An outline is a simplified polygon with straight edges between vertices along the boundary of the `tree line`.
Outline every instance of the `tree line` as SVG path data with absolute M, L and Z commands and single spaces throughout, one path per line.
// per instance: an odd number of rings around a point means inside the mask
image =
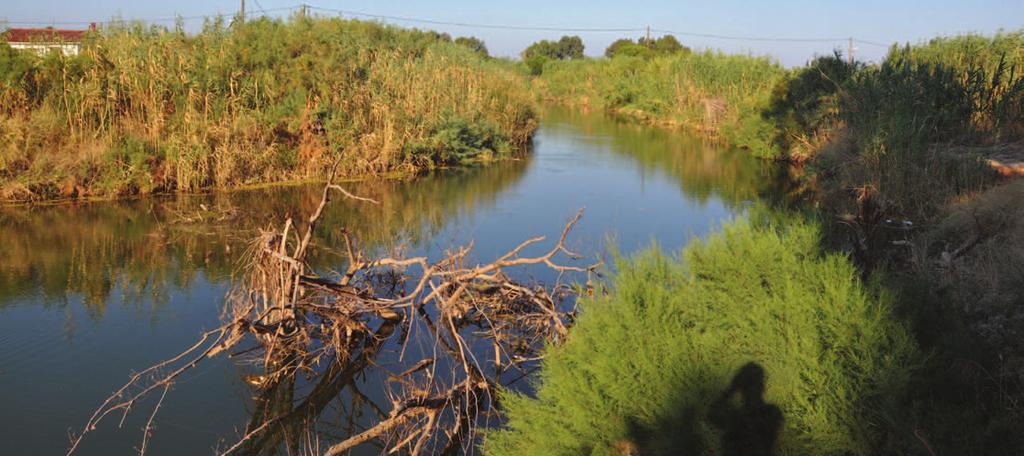
M 532 75 L 539 75 L 543 73 L 543 69 L 546 62 L 556 60 L 573 60 L 583 58 L 585 48 L 582 38 L 576 35 L 570 36 L 566 35 L 555 41 L 545 39 L 533 43 L 521 52 L 521 57 Z M 608 58 L 623 57 L 636 57 L 647 58 L 664 55 L 687 54 L 692 50 L 685 46 L 673 35 L 667 34 L 657 38 L 641 37 L 635 40 L 627 38 L 622 38 L 615 41 L 605 49 L 604 56 Z M 489 52 L 484 41 L 474 36 L 453 38 L 445 33 L 436 34 L 439 40 L 448 41 L 469 48 L 485 57 L 489 57 Z

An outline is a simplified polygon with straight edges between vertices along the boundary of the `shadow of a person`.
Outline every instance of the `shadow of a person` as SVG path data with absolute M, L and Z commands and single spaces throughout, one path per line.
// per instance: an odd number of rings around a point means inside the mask
M 765 456 L 773 454 L 776 440 L 783 421 L 783 414 L 777 406 L 765 402 L 763 396 L 765 389 L 765 373 L 763 367 L 752 362 L 743 366 L 734 377 L 730 386 L 710 407 L 709 418 L 712 424 L 722 431 L 722 454 L 726 456 Z M 740 405 L 734 405 L 730 402 L 737 392 L 740 396 Z

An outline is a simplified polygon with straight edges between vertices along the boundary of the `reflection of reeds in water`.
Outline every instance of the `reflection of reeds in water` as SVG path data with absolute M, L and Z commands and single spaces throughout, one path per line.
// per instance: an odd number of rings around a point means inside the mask
M 43 302 L 63 303 L 70 295 L 81 294 L 88 311 L 97 318 L 102 317 L 113 290 L 119 286 L 127 302 L 140 306 L 146 297 L 163 303 L 171 290 L 189 288 L 201 271 L 207 280 L 222 281 L 231 276 L 246 241 L 259 229 L 293 214 L 309 212 L 319 200 L 318 189 L 313 185 L 127 201 L 25 208 L 9 207 L 0 212 L 0 241 L 5 247 L 5 259 L 0 264 L 0 307 L 19 294 L 39 295 Z M 411 181 L 386 180 L 349 183 L 345 186 L 381 201 L 381 205 L 357 207 L 340 201 L 329 208 L 316 237 L 327 245 L 338 241 L 342 227 L 355 234 L 369 251 L 398 241 L 418 244 L 459 213 L 474 211 L 520 177 L 525 169 L 525 162 L 508 162 L 486 167 L 448 172 Z M 325 267 L 345 261 L 337 255 L 324 253 L 311 258 L 312 264 Z M 217 221 L 219 213 L 230 209 L 231 217 Z
M 786 70 L 766 58 L 705 52 L 648 58 L 585 59 L 566 61 L 554 61 L 545 66 L 543 75 L 535 80 L 534 87 L 540 97 L 575 106 L 613 111 L 626 116 L 658 124 L 679 125 L 723 139 L 732 144 L 751 148 L 753 153 L 764 156 L 773 156 L 775 151 L 771 144 L 771 124 L 760 116 L 760 111 L 767 105 L 772 89 Z
M 545 129 L 557 128 L 563 120 L 568 120 L 573 130 L 585 133 L 577 138 L 637 161 L 646 170 L 666 172 L 676 181 L 687 196 L 703 203 L 712 198 L 717 198 L 730 205 L 761 200 L 782 204 L 796 201 L 799 191 L 794 180 L 785 174 L 790 171 L 787 167 L 753 157 L 749 151 L 728 147 L 708 141 L 698 136 L 665 129 L 652 128 L 598 113 L 589 114 L 553 107 L 544 111 Z

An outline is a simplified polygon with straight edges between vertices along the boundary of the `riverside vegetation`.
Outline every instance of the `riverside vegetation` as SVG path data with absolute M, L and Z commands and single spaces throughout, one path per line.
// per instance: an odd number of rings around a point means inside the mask
M 785 113 L 777 131 L 791 139 L 799 153 L 810 156 L 810 172 L 820 197 L 823 218 L 829 222 L 829 245 L 845 250 L 866 271 L 877 271 L 889 287 L 900 292 L 899 313 L 913 325 L 921 346 L 933 354 L 919 382 L 918 412 L 930 430 L 935 448 L 954 453 L 1010 454 L 1024 445 L 1017 430 L 1024 417 L 1024 352 L 1018 340 L 1024 331 L 1024 278 L 1023 221 L 1020 205 L 1021 180 L 999 176 L 990 164 L 1024 158 L 1024 32 L 1011 32 L 988 37 L 973 35 L 935 39 L 917 46 L 893 47 L 881 64 L 851 66 L 832 56 L 819 59 L 781 86 L 775 112 Z
M 511 156 L 526 145 L 537 124 L 525 88 L 517 75 L 489 59 L 480 40 L 463 39 L 452 42 L 449 36 L 356 21 L 297 15 L 285 20 L 262 19 L 227 25 L 220 19 L 207 21 L 199 33 L 186 35 L 181 26 L 171 29 L 129 23 L 113 24 L 101 31 L 87 34 L 77 57 L 51 53 L 41 57 L 0 46 L 0 198 L 7 200 L 33 200 L 75 196 L 118 196 L 166 191 L 184 191 L 281 181 L 324 178 L 328 169 L 336 164 L 335 175 L 343 177 L 415 172 L 423 169 Z
M 766 77 L 747 117 L 772 155 L 805 164 L 805 184 L 816 197 L 818 225 L 797 219 L 776 224 L 760 222 L 759 212 L 707 241 L 695 241 L 678 260 L 654 250 L 618 262 L 610 293 L 583 301 L 579 322 L 564 345 L 550 348 L 533 396 L 507 393 L 508 427 L 490 434 L 483 449 L 497 455 L 540 449 L 557 454 L 893 454 L 1015 454 L 1024 443 L 1018 429 L 1024 417 L 1024 311 L 1024 252 L 1023 181 L 998 177 L 989 160 L 1024 158 L 1024 32 L 938 38 L 915 46 L 894 46 L 880 64 L 850 63 L 839 54 L 817 58 L 807 66 Z M 624 112 L 644 120 L 665 121 L 708 96 L 699 92 L 692 100 L 658 84 L 697 85 L 705 73 L 683 71 L 687 62 L 708 71 L 735 57 L 682 55 L 549 63 L 536 85 L 543 94 L 568 93 L 560 102 Z M 740 405 L 724 405 L 739 391 Z M 637 94 L 619 102 L 616 93 Z M 723 421 L 722 408 L 735 418 Z
M 665 41 L 618 42 L 605 59 L 582 58 L 582 44 L 572 37 L 532 46 L 521 69 L 485 59 L 482 42 L 449 43 L 443 36 L 351 21 L 295 18 L 285 22 L 265 20 L 229 28 L 214 22 L 193 38 L 177 31 L 124 28 L 91 37 L 81 57 L 49 56 L 36 60 L 3 50 L 4 97 L 2 180 L 8 199 L 182 190 L 316 176 L 338 161 L 342 176 L 407 171 L 507 155 L 527 142 L 534 127 L 528 89 L 544 100 L 614 112 L 647 122 L 691 128 L 748 149 L 759 156 L 804 164 L 806 189 L 816 198 L 816 214 L 768 215 L 759 208 L 705 241 L 694 241 L 678 259 L 652 249 L 616 262 L 608 288 L 581 299 L 578 321 L 561 344 L 549 346 L 533 395 L 504 391 L 500 399 L 508 426 L 488 433 L 481 444 L 487 453 L 706 454 L 1012 454 L 1024 445 L 1018 426 L 1024 419 L 1024 294 L 1024 214 L 1020 207 L 1024 183 L 999 178 L 986 161 L 1021 152 L 1024 135 L 1024 33 L 939 38 L 916 46 L 893 47 L 880 64 L 849 63 L 839 54 L 817 58 L 802 68 L 787 70 L 767 58 L 692 51 Z M 165 73 L 154 61 L 179 66 Z
M 842 255 L 820 252 L 817 226 L 804 222 L 775 223 L 757 220 L 737 223 L 705 241 L 694 241 L 679 258 L 661 253 L 656 246 L 630 259 L 619 258 L 612 292 L 583 300 L 579 320 L 565 345 L 549 349 L 535 399 L 518 393 L 502 397 L 510 417 L 507 429 L 489 434 L 484 447 L 489 454 L 771 454 L 774 445 L 781 454 L 873 454 L 900 427 L 896 402 L 922 358 L 908 331 L 893 315 L 893 298 L 875 287 L 861 284 L 856 270 Z M 737 409 L 728 398 L 731 382 L 741 387 L 744 408 Z M 734 375 L 753 360 L 761 371 L 752 378 Z M 762 398 L 767 405 L 760 410 L 747 406 Z M 728 445 L 746 439 L 748 444 L 730 451 Z M 717 442 L 723 432 L 730 441 Z M 749 441 L 757 428 L 764 432 Z
M 599 59 L 543 59 L 540 64 L 526 60 L 531 73 L 538 76 L 530 82 L 533 89 L 541 99 L 585 109 L 603 110 L 657 124 L 690 128 L 710 136 L 719 137 L 729 143 L 751 149 L 758 156 L 769 158 L 778 156 L 772 144 L 772 123 L 761 116 L 761 111 L 768 106 L 773 88 L 786 73 L 781 66 L 767 58 L 739 55 L 730 55 L 712 51 L 692 52 L 673 38 L 664 37 L 647 43 L 642 38 L 638 44 L 628 40 L 617 40 L 606 52 L 611 58 Z

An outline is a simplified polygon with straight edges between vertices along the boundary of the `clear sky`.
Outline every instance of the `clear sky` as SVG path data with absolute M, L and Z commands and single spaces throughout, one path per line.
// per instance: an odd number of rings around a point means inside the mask
M 991 33 L 999 29 L 1016 30 L 1024 28 L 1024 0 L 887 0 L 744 1 L 734 0 L 594 0 L 588 1 L 522 0 L 514 2 L 494 2 L 454 0 L 430 1 L 306 0 L 312 6 L 375 14 L 465 23 L 564 28 L 652 28 L 691 33 L 774 38 L 840 38 L 832 42 L 805 42 L 730 40 L 679 35 L 680 41 L 691 47 L 772 55 L 787 65 L 801 64 L 814 55 L 828 53 L 835 48 L 847 49 L 846 36 L 879 43 L 916 42 L 935 36 L 969 32 Z M 233 14 L 238 8 L 239 0 L 177 0 L 173 1 L 105 0 L 80 1 L 58 0 L 4 0 L 0 15 L 11 26 L 29 26 L 14 23 L 20 21 L 65 22 L 106 20 L 114 16 L 130 19 L 167 18 L 175 15 L 194 16 L 220 13 Z M 539 39 L 556 39 L 564 33 L 556 31 L 512 30 L 424 24 L 387 20 L 395 24 L 448 32 L 454 36 L 471 35 L 483 38 L 493 55 L 514 56 L 530 43 Z M 622 36 L 639 37 L 643 32 L 570 32 L 583 37 L 588 55 L 600 55 L 610 42 Z M 300 0 L 247 0 L 247 11 L 295 6 Z M 857 44 L 856 55 L 872 61 L 884 54 L 886 48 L 865 44 Z M 62 27 L 75 28 L 85 25 L 57 24 Z

